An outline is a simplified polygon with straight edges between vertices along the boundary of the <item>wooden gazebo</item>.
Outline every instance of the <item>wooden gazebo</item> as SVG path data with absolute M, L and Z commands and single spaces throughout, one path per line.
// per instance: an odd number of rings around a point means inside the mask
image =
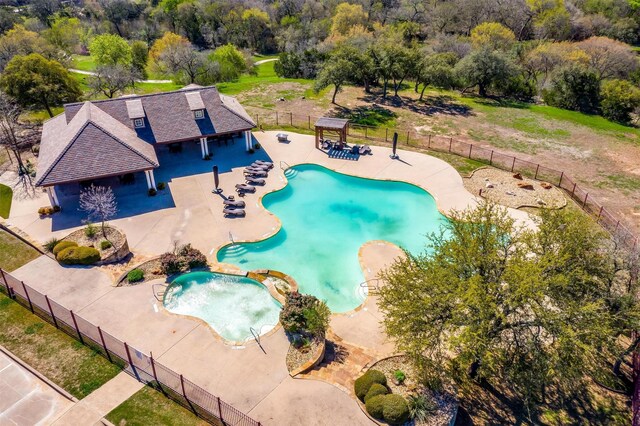
M 324 137 L 324 132 L 328 132 L 333 134 L 337 134 L 338 138 L 338 142 L 341 146 L 345 144 L 347 137 L 349 120 L 346 119 L 323 117 L 316 121 L 315 126 L 315 138 L 316 148 L 321 148 Z

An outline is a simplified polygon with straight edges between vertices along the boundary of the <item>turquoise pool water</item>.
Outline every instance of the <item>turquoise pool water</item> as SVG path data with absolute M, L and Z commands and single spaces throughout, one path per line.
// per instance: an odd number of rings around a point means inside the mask
M 279 320 L 280 305 L 263 285 L 256 281 L 245 277 L 203 271 L 184 274 L 173 281 L 165 293 L 164 305 L 170 312 L 197 317 L 205 321 L 219 334 L 226 340 L 239 342 L 247 340 L 252 338 L 251 327 L 259 334 L 263 334 L 276 326 Z
M 333 312 L 342 312 L 352 310 L 361 304 L 365 297 L 360 285 L 364 280 L 357 252 L 365 242 L 373 240 L 386 240 L 417 254 L 425 251 L 426 235 L 437 231 L 446 218 L 438 212 L 434 199 L 429 193 L 416 186 L 402 182 L 386 181 L 359 178 L 334 172 L 321 166 L 308 164 L 293 167 L 287 170 L 288 185 L 282 190 L 266 195 L 262 201 L 264 206 L 282 221 L 282 229 L 272 237 L 256 243 L 241 243 L 225 247 L 216 254 L 219 261 L 238 265 L 247 270 L 260 269 L 273 269 L 289 274 L 298 282 L 301 292 L 311 294 L 326 302 Z

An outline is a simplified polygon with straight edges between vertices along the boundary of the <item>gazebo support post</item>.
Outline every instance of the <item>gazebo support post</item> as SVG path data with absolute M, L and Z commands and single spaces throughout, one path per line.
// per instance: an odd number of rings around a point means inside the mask
M 248 151 L 253 148 L 252 142 L 252 138 L 251 131 L 248 130 L 244 132 L 245 134 L 245 140 L 246 150 Z
M 146 170 L 145 173 L 146 181 L 147 179 L 148 189 L 150 190 L 152 189 L 157 190 L 154 175 L 153 170 Z
M 203 159 L 210 154 L 209 153 L 207 138 L 205 137 L 201 137 L 203 138 L 200 138 L 201 149 L 203 157 Z

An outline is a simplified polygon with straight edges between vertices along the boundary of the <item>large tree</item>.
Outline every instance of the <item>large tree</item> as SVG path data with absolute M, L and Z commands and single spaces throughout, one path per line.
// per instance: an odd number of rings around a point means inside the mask
M 130 66 L 132 62 L 132 53 L 130 45 L 121 36 L 110 34 L 104 34 L 95 37 L 91 42 L 90 47 L 91 56 L 95 59 L 96 64 L 102 66 L 110 66 L 121 65 Z
M 628 272 L 607 235 L 584 214 L 565 210 L 543 211 L 536 230 L 517 228 L 506 210 L 485 202 L 475 209 L 454 213 L 442 233 L 431 237 L 425 254 L 400 259 L 382 275 L 386 283 L 380 290 L 379 306 L 385 315 L 384 326 L 389 336 L 395 340 L 399 350 L 408 353 L 427 376 L 436 381 L 445 377 L 461 381 L 478 380 L 496 383 L 505 382 L 530 406 L 540 400 L 551 385 L 567 391 L 580 389 L 579 383 L 587 376 L 597 377 L 612 376 L 610 365 L 626 352 L 619 339 L 640 327 L 640 310 L 635 298 L 639 279 Z
M 78 82 L 72 76 L 61 64 L 53 60 L 49 60 L 38 54 L 34 53 L 26 56 L 16 55 L 7 65 L 0 78 L 0 85 L 5 92 L 13 97 L 23 106 L 39 106 L 45 108 L 50 116 L 53 117 L 52 106 L 59 105 L 66 102 L 74 102 L 81 98 L 82 92 Z
M 599 80 L 610 78 L 625 78 L 638 69 L 638 58 L 636 53 L 632 50 L 630 46 L 624 43 L 604 37 L 592 37 L 577 44 L 589 57 L 589 64 L 596 73 Z
M 336 96 L 341 90 L 344 85 L 349 82 L 353 82 L 358 80 L 358 75 L 357 64 L 352 61 L 352 58 L 359 56 L 353 47 L 342 45 L 334 51 L 328 59 L 324 63 L 315 81 L 314 90 L 317 92 L 333 84 L 334 89 L 332 97 L 332 103 L 336 104 Z
M 9 96 L 5 92 L 0 92 L 0 145 L 3 145 L 6 149 L 14 154 L 17 162 L 19 174 L 26 175 L 28 171 L 24 164 L 21 154 L 21 144 L 17 134 L 19 126 L 18 120 L 22 110 L 18 104 Z
M 504 53 L 483 48 L 474 50 L 460 61 L 456 66 L 457 74 L 468 87 L 478 86 L 479 95 L 483 97 L 487 96 L 488 90 L 491 86 L 498 87 L 505 85 L 509 79 L 516 74 L 516 68 L 512 60 Z
M 88 77 L 88 86 L 92 89 L 94 94 L 100 93 L 109 98 L 113 98 L 118 92 L 122 92 L 128 87 L 134 86 L 136 80 L 141 77 L 137 70 L 123 65 L 111 65 L 109 66 L 100 66 L 95 70 L 95 75 Z

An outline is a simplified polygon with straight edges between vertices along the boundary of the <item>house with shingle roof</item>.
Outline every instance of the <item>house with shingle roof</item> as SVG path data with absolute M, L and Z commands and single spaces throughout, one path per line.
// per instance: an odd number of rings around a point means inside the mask
M 87 182 L 98 179 L 144 172 L 149 189 L 157 189 L 153 170 L 160 166 L 156 152 L 159 147 L 165 145 L 176 146 L 184 142 L 199 141 L 202 158 L 209 156 L 209 142 L 222 137 L 244 137 L 246 150 L 252 149 L 251 129 L 255 127 L 255 123 L 235 98 L 220 94 L 214 86 L 205 87 L 191 85 L 176 91 L 136 96 L 125 96 L 113 99 L 65 104 L 63 113 L 45 122 L 43 126 L 36 179 L 36 186 L 45 188 L 54 207 L 60 205 L 54 188 L 58 185 Z

